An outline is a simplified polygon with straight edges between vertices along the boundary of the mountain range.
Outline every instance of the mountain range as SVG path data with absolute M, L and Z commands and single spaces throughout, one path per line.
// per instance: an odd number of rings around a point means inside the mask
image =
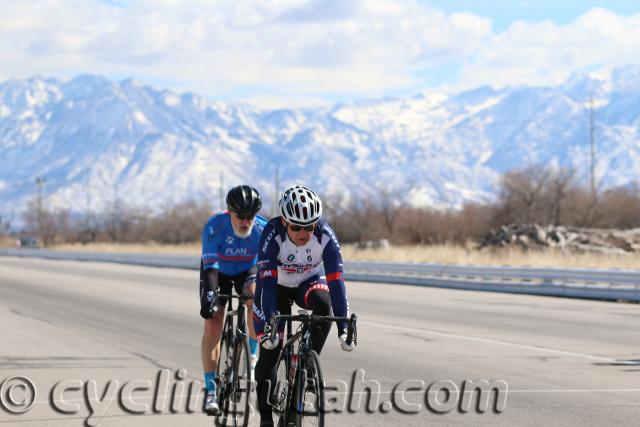
M 559 86 L 549 87 L 478 88 L 461 92 L 425 91 L 408 98 L 388 98 L 337 104 L 329 107 L 266 110 L 245 104 L 212 101 L 194 93 L 177 94 L 133 80 L 115 81 L 87 74 L 67 81 L 41 77 L 8 80 L 0 85 L 0 215 L 16 215 L 41 191 L 47 207 L 99 211 L 117 201 L 155 209 L 189 199 L 211 200 L 218 208 L 221 192 L 238 183 L 250 183 L 261 191 L 268 204 L 274 202 L 277 187 L 297 182 L 306 184 L 334 202 L 385 197 L 397 203 L 455 209 L 468 201 L 487 201 L 495 197 L 502 173 L 537 163 L 575 168 L 580 179 L 587 180 L 590 168 L 590 133 L 593 128 L 596 145 L 596 179 L 601 188 L 623 185 L 640 179 L 640 67 L 628 66 L 575 75 Z

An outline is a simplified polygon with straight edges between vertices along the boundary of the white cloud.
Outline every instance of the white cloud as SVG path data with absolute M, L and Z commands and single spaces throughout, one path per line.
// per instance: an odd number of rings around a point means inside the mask
M 497 87 L 508 85 L 529 84 L 547 85 L 560 83 L 574 73 L 596 67 L 628 64 L 640 62 L 640 14 L 629 16 L 621 16 L 600 8 L 595 8 L 563 27 L 550 21 L 534 22 L 519 21 L 511 25 L 506 32 L 494 35 L 491 40 L 462 71 L 460 81 L 464 86 L 471 87 L 483 84 L 491 84 Z
M 377 96 L 400 90 L 420 91 L 419 83 L 429 72 L 438 73 L 439 67 L 453 63 L 466 64 L 458 78 L 461 85 L 537 83 L 557 82 L 575 70 L 594 64 L 629 61 L 640 57 L 640 15 L 624 17 L 596 8 L 565 27 L 549 22 L 516 22 L 504 33 L 493 34 L 490 19 L 469 13 L 445 14 L 416 0 L 399 2 L 391 0 L 264 0 L 234 1 L 123 0 L 106 2 L 99 0 L 24 0 L 19 2 L 1 2 L 0 10 L 0 80 L 37 75 L 72 77 L 83 72 L 169 83 L 173 89 L 194 91 L 214 96 L 248 99 L 272 99 L 281 93 L 283 99 L 314 99 L 336 96 Z M 456 84 L 456 75 L 453 71 L 450 82 Z
M 303 96 L 294 96 L 265 94 L 256 94 L 256 95 L 244 97 L 243 102 L 264 110 L 285 109 L 287 108 L 324 107 L 330 108 L 333 104 L 329 102 L 326 98 L 321 97 Z
M 217 95 L 233 93 L 238 87 L 277 90 L 293 95 L 331 93 L 378 93 L 415 84 L 415 68 L 444 56 L 457 55 L 468 50 L 491 33 L 487 19 L 461 14 L 448 16 L 411 1 L 398 4 L 391 0 L 276 1 L 268 0 L 210 2 L 206 1 L 179 2 L 146 0 L 122 2 L 116 7 L 100 1 L 49 1 L 4 2 L 0 7 L 0 58 L 4 65 L 0 78 L 24 77 L 36 74 L 68 76 L 83 73 L 142 76 L 154 76 L 157 80 L 184 81 L 184 88 Z

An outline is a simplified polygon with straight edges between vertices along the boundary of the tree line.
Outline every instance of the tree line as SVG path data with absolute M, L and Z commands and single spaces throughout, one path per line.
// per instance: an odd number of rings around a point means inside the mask
M 533 224 L 595 228 L 627 229 L 640 227 L 640 187 L 635 183 L 600 191 L 582 183 L 578 179 L 575 170 L 567 168 L 556 168 L 537 165 L 505 173 L 500 179 L 497 197 L 493 203 L 467 203 L 461 209 L 449 210 L 410 207 L 405 205 L 395 205 L 383 199 L 376 201 L 359 200 L 341 211 L 335 211 L 332 224 L 341 238 L 350 242 L 386 238 L 396 244 L 465 244 L 471 242 L 478 242 L 492 230 L 504 225 L 515 224 Z
M 173 205 L 167 205 L 155 213 L 149 208 L 130 206 L 118 200 L 101 212 L 81 215 L 73 214 L 69 209 L 52 211 L 43 208 L 39 209 L 35 201 L 30 203 L 23 217 L 25 227 L 21 234 L 39 237 L 41 244 L 48 246 L 55 244 L 74 243 L 142 243 L 179 244 L 199 241 L 203 226 L 212 214 L 212 205 L 208 202 L 188 201 Z
M 467 203 L 461 209 L 451 210 L 412 207 L 393 200 L 381 189 L 381 196 L 375 199 L 355 199 L 346 206 L 331 199 L 324 200 L 325 215 L 343 243 L 349 243 L 367 240 L 386 239 L 395 244 L 464 244 L 481 240 L 489 231 L 503 225 L 517 223 L 624 229 L 640 227 L 640 188 L 637 183 L 599 191 L 579 181 L 574 170 L 536 165 L 506 173 L 500 180 L 498 196 L 492 203 Z M 74 215 L 68 210 L 51 211 L 41 208 L 35 200 L 24 213 L 25 233 L 38 236 L 44 245 L 75 242 L 87 243 L 96 242 L 180 244 L 199 241 L 202 228 L 213 212 L 211 201 L 191 201 L 166 206 L 157 213 L 145 208 L 129 206 L 117 200 L 103 212 L 83 215 Z M 7 232 L 7 227 L 0 227 L 0 233 Z

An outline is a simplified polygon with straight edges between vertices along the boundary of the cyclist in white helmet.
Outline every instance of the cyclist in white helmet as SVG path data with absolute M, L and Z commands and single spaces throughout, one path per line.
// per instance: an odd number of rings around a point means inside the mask
M 284 325 L 279 325 L 276 342 L 269 340 L 269 319 L 274 313 L 290 314 L 293 301 L 302 308 L 313 311 L 315 315 L 330 315 L 332 309 L 335 316 L 349 316 L 349 306 L 343 277 L 343 266 L 338 239 L 328 223 L 322 219 L 322 202 L 314 191 L 302 185 L 295 185 L 282 192 L 279 205 L 281 216 L 274 217 L 265 227 L 260 240 L 257 265 L 258 269 L 254 302 L 254 324 L 257 337 L 262 344 L 255 373 L 261 422 L 261 426 L 273 426 L 272 411 L 268 401 L 269 379 L 273 385 L 276 381 L 275 367 L 282 342 Z M 311 337 L 313 350 L 320 354 L 331 327 L 330 323 L 318 322 L 312 325 Z M 347 344 L 347 322 L 339 322 L 338 327 L 338 336 L 342 349 L 346 351 L 352 351 L 356 343 Z

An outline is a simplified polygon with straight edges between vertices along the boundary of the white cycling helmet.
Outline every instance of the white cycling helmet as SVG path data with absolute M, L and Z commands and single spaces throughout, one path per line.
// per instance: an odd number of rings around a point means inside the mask
M 304 226 L 316 223 L 320 218 L 322 214 L 322 204 L 320 199 L 314 191 L 302 185 L 294 185 L 283 192 L 281 196 L 279 204 L 282 217 L 288 222 L 295 225 Z

